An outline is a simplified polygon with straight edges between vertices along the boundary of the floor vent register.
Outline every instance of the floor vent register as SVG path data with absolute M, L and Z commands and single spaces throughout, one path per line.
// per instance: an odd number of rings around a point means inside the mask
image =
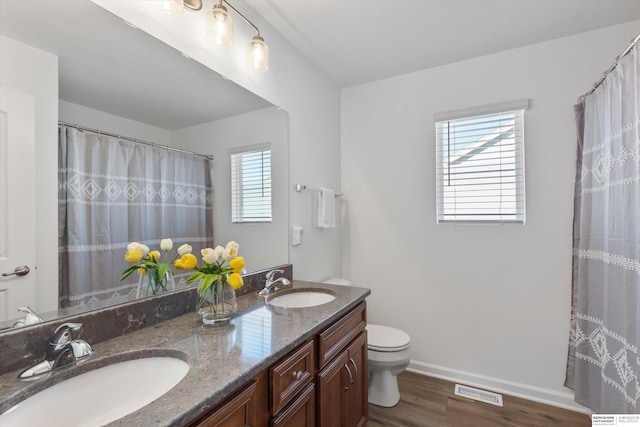
M 458 384 L 456 384 L 455 387 L 454 394 L 460 396 L 483 402 L 494 405 L 502 407 L 503 405 L 502 395 Z

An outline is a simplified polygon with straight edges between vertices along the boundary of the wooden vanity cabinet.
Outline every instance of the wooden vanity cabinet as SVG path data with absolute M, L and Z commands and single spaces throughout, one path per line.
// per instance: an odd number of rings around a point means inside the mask
M 366 426 L 368 414 L 368 381 L 366 325 L 366 315 L 364 302 L 339 321 L 319 335 L 320 360 L 325 360 L 317 376 L 318 401 L 317 405 L 318 413 L 318 427 L 329 427 L 338 426 L 347 427 Z M 328 355 L 335 355 L 331 359 Z
M 368 387 L 366 317 L 366 304 L 362 302 L 334 323 L 304 343 L 254 378 L 235 393 L 187 426 L 191 427 L 362 427 L 366 426 L 368 411 Z

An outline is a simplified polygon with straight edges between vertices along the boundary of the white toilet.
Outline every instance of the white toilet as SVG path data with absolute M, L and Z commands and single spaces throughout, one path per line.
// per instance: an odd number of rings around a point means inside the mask
M 400 395 L 397 382 L 397 375 L 404 371 L 410 362 L 410 336 L 405 332 L 395 328 L 379 325 L 367 324 L 369 385 L 368 390 L 368 401 L 372 404 L 385 407 L 391 407 L 396 405 L 400 399 Z M 343 285 L 351 285 L 350 281 L 340 278 L 332 278 L 323 282 L 328 284 Z

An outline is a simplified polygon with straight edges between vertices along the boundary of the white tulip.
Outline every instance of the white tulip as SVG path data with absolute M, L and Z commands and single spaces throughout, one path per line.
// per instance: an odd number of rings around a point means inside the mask
M 231 250 L 232 248 L 236 250 L 236 252 L 239 248 L 239 244 L 237 242 L 233 241 L 229 241 L 226 246 L 225 249 L 227 250 Z
M 150 252 L 150 248 L 147 246 L 143 244 L 140 244 L 138 248 L 138 250 L 143 254 L 141 255 L 145 256 Z
M 226 261 L 228 262 L 232 257 L 232 256 L 229 250 L 225 250 L 222 255 L 222 258 Z
M 218 261 L 219 256 L 217 252 L 213 249 L 209 248 L 206 248 L 201 250 L 202 259 L 208 264 L 213 264 Z
M 132 242 L 128 244 L 127 249 L 128 250 L 139 250 L 140 244 L 141 243 L 136 242 Z
M 177 250 L 179 255 L 181 256 L 192 253 L 192 246 L 188 244 L 183 244 Z
M 173 245 L 173 244 L 172 240 L 167 238 L 168 239 L 162 239 L 160 243 L 160 248 L 164 251 L 168 251 L 172 249 Z
M 218 245 L 215 249 L 215 250 L 219 257 L 223 257 L 222 256 L 224 253 L 225 249 L 223 247 L 219 246 Z
M 234 241 L 229 241 L 231 242 L 228 242 L 225 248 L 225 252 L 229 252 L 230 257 L 236 257 L 238 253 L 239 245 L 238 243 Z

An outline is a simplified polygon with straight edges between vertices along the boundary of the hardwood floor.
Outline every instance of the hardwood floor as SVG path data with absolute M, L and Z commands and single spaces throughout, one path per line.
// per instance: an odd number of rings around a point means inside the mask
M 543 404 L 503 395 L 503 407 L 475 401 L 454 394 L 454 383 L 405 371 L 398 376 L 401 400 L 394 408 L 383 408 L 369 404 L 369 416 L 368 427 L 414 426 L 421 427 L 529 427 L 551 426 L 574 427 L 592 427 L 589 416 Z

